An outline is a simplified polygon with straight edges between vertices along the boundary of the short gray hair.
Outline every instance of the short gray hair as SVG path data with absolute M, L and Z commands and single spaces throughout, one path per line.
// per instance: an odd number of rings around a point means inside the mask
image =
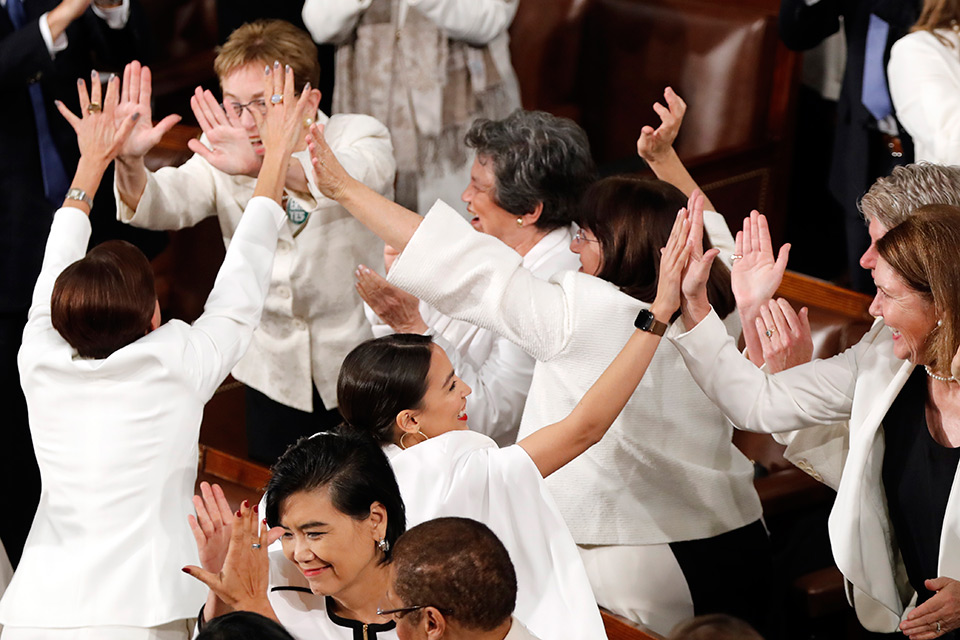
M 571 120 L 540 111 L 517 110 L 502 120 L 477 119 L 465 136 L 465 143 L 479 155 L 492 160 L 496 182 L 493 196 L 498 205 L 512 214 L 520 216 L 533 211 L 539 203 L 543 202 L 543 209 L 536 225 L 546 230 L 568 225 L 575 219 L 580 198 L 586 189 L 596 178 L 596 167 L 591 156 L 587 136 L 583 129 Z
M 926 163 L 919 163 L 895 167 L 889 176 L 879 178 L 861 199 L 859 205 L 860 212 L 867 218 L 875 217 L 888 231 L 911 216 L 916 210 L 925 205 L 938 204 L 960 206 L 960 166 L 949 166 Z

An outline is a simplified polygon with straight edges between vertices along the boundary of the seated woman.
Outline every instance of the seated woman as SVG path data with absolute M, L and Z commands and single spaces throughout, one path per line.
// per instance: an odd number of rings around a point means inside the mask
M 620 353 L 567 417 L 524 438 L 517 445 L 501 449 L 489 437 L 467 430 L 465 407 L 470 390 L 456 376 L 443 350 L 432 344 L 428 335 L 398 334 L 372 340 L 355 349 L 344 362 L 337 390 L 342 413 L 353 431 L 363 431 L 388 449 L 411 524 L 446 515 L 469 517 L 486 523 L 505 544 L 517 568 L 519 593 L 515 615 L 538 637 L 603 638 L 604 632 L 596 604 L 574 544 L 558 511 L 547 493 L 542 479 L 581 454 L 603 436 L 632 394 L 653 357 L 662 332 L 654 332 L 678 307 L 676 291 L 657 297 Z M 659 277 L 662 291 L 677 287 L 690 243 L 698 243 L 703 220 L 689 220 L 684 212 L 677 216 L 663 256 Z M 213 553 L 207 571 L 191 570 L 226 601 L 237 598 L 212 572 L 230 573 L 217 559 Z M 266 498 L 268 522 L 276 523 L 269 506 L 279 499 L 270 482 Z M 316 446 L 305 440 L 282 456 L 278 469 L 302 448 Z M 222 527 L 215 524 L 197 540 L 217 539 Z M 266 594 L 251 605 L 263 613 Z M 220 508 L 220 522 L 232 522 L 232 518 Z M 276 611 L 279 621 L 285 622 L 281 610 Z M 316 594 L 320 583 L 310 582 Z M 281 513 L 279 523 L 289 528 Z
M 197 471 L 197 444 L 203 407 L 247 348 L 263 307 L 283 213 L 279 203 L 290 154 L 301 134 L 306 101 L 293 98 L 293 73 L 261 75 L 264 91 L 287 99 L 269 108 L 260 125 L 266 151 L 256 188 L 238 227 L 202 316 L 191 326 L 176 320 L 161 326 L 151 267 L 141 252 L 125 242 L 105 242 L 84 255 L 90 234 L 90 197 L 138 118 L 136 113 L 116 120 L 120 79 L 111 79 L 102 103 L 100 79 L 94 75 L 91 92 L 80 82 L 81 119 L 57 104 L 77 132 L 81 158 L 70 190 L 52 225 L 19 356 L 21 379 L 30 414 L 30 426 L 42 480 L 41 501 L 17 570 L 0 603 L 4 640 L 71 638 L 187 638 L 202 590 L 176 570 L 196 558 L 187 528 L 177 524 L 191 497 Z
M 878 291 L 870 310 L 880 319 L 858 344 L 831 359 L 805 363 L 771 376 L 742 358 L 715 315 L 696 276 L 684 281 L 683 321 L 689 331 L 673 339 L 696 381 L 738 428 L 766 433 L 847 422 L 849 446 L 829 524 L 834 559 L 849 584 L 858 617 L 867 630 L 890 633 L 898 629 L 914 640 L 955 636 L 960 622 L 960 524 L 955 487 L 960 456 L 960 385 L 949 373 L 951 360 L 960 344 L 960 262 L 960 208 L 944 205 L 924 206 L 876 241 L 877 256 L 873 275 Z M 745 245 L 745 260 L 758 248 Z M 778 329 L 767 325 L 766 334 Z
M 753 485 L 753 466 L 731 442 L 732 430 L 718 409 L 698 390 L 673 348 L 659 350 L 643 380 L 608 434 L 596 446 L 548 479 L 549 490 L 581 551 L 598 603 L 665 634 L 678 622 L 697 613 L 718 611 L 734 614 L 763 629 L 768 609 L 769 545 L 760 517 L 761 506 Z M 389 281 L 455 318 L 486 327 L 516 343 L 538 360 L 519 433 L 521 442 L 542 427 L 567 417 L 629 337 L 629 321 L 649 308 L 657 278 L 658 252 L 684 196 L 665 182 L 614 177 L 593 185 L 582 208 L 583 228 L 570 247 L 580 255 L 581 273 L 566 272 L 545 282 L 523 269 L 517 254 L 494 239 L 472 231 L 465 221 L 440 202 L 425 219 L 377 196 L 342 171 L 316 131 L 310 144 L 319 187 L 401 252 L 390 272 Z M 739 333 L 726 266 L 714 262 L 710 299 L 730 316 L 726 324 L 731 334 Z M 734 243 L 721 216 L 709 211 L 702 220 L 712 239 L 730 252 Z M 729 577 L 721 584 L 714 579 L 719 573 Z

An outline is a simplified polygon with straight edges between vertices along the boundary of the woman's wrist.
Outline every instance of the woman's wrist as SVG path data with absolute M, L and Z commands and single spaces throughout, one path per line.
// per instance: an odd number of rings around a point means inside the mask
M 673 305 L 662 303 L 658 297 L 650 306 L 650 310 L 656 320 L 665 324 L 669 323 L 672 316 L 677 307 Z

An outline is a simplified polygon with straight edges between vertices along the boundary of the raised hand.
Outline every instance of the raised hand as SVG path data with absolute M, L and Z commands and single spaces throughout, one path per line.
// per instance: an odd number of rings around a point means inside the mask
M 811 361 L 813 353 L 813 344 L 808 316 L 808 308 L 802 307 L 798 315 L 784 298 L 775 299 L 760 307 L 760 315 L 755 320 L 755 328 L 758 340 L 762 348 L 762 356 L 772 374 Z M 745 335 L 750 329 L 743 327 Z
M 108 81 L 106 95 L 101 99 L 101 85 L 97 72 L 93 71 L 91 77 L 91 87 L 89 96 L 83 79 L 78 79 L 78 90 L 81 113 L 79 117 L 74 114 L 59 100 L 55 103 L 59 111 L 76 132 L 82 159 L 93 161 L 104 168 L 115 158 L 132 131 L 139 117 L 137 112 L 118 122 L 115 117 L 119 99 L 120 80 L 115 77 Z
M 307 139 L 317 186 L 323 195 L 335 201 L 339 201 L 346 189 L 348 184 L 352 179 L 336 158 L 323 136 L 324 129 L 322 125 L 315 124 L 310 127 Z
M 232 530 L 233 514 L 221 487 L 217 484 L 211 485 L 206 482 L 200 482 L 201 495 L 193 498 L 196 515 L 187 515 L 188 522 L 195 538 L 202 568 L 212 573 L 219 573 L 222 569 L 226 557 Z
M 244 501 L 237 516 L 232 516 L 232 528 L 228 550 L 221 571 L 213 572 L 192 565 L 184 567 L 183 571 L 207 585 L 216 596 L 231 609 L 255 612 L 276 619 L 267 597 L 269 574 L 268 546 L 282 534 L 280 527 L 269 531 L 264 523 L 262 528 L 257 518 L 257 508 Z
M 784 244 L 775 260 L 766 217 L 755 210 L 744 221 L 743 230 L 737 233 L 735 251 L 736 258 L 731 269 L 731 285 L 739 308 L 749 310 L 756 310 L 772 298 L 780 284 L 787 265 L 790 245 Z
M 706 287 L 713 261 L 720 251 L 715 248 L 703 253 L 703 219 L 704 197 L 698 188 L 690 194 L 687 208 L 690 213 L 690 231 L 688 241 L 690 252 L 681 284 L 681 304 L 687 328 L 692 328 L 709 313 L 710 306 Z
M 649 163 L 655 163 L 664 159 L 673 151 L 672 146 L 678 134 L 686 109 L 686 103 L 668 86 L 664 92 L 666 107 L 658 102 L 653 104 L 653 109 L 661 117 L 661 125 L 655 129 L 649 125 L 642 128 L 637 144 L 638 155 Z
M 144 157 L 160 140 L 169 130 L 181 120 L 180 115 L 168 115 L 154 126 L 152 119 L 151 97 L 152 93 L 152 78 L 150 69 L 137 61 L 133 61 L 125 66 L 119 105 L 114 113 L 118 122 L 137 113 L 138 119 L 133 131 L 121 149 L 119 155 L 120 160 L 126 162 Z
M 690 241 L 691 229 L 690 213 L 686 207 L 679 211 L 667 243 L 665 247 L 661 249 L 661 256 L 657 295 L 651 306 L 651 311 L 655 317 L 664 321 L 670 318 L 680 305 L 681 293 L 681 281 L 683 277 L 683 271 L 692 252 L 692 246 Z
M 303 141 L 305 124 L 304 119 L 309 102 L 310 84 L 306 83 L 298 99 L 295 94 L 294 74 L 289 64 L 281 74 L 279 62 L 275 62 L 273 68 L 266 68 L 264 79 L 264 94 L 266 101 L 266 115 L 261 115 L 256 109 L 252 113 L 259 130 L 261 141 L 265 149 L 265 155 L 273 153 L 289 157 Z
M 428 328 L 419 311 L 419 300 L 408 293 L 390 284 L 381 276 L 364 265 L 360 265 L 355 273 L 357 279 L 356 288 L 360 296 L 382 320 L 398 333 L 424 333 Z
M 201 128 L 206 136 L 210 148 L 198 140 L 192 139 L 187 142 L 189 149 L 199 155 L 217 169 L 229 175 L 244 175 L 255 177 L 259 171 L 262 161 L 254 149 L 247 131 L 240 123 L 233 109 L 224 110 L 209 90 L 205 91 L 198 86 L 190 100 L 191 108 Z
M 901 632 L 912 640 L 934 640 L 946 633 L 960 628 L 960 582 L 954 579 L 946 577 L 940 577 L 925 581 L 925 586 L 929 591 L 934 591 L 935 595 L 922 604 L 911 611 L 899 627 Z

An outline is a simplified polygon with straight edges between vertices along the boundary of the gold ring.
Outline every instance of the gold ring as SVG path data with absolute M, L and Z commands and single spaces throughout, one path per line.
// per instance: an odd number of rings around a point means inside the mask
M 90 113 L 96 113 L 102 110 L 101 104 L 97 102 L 91 102 L 88 104 L 87 111 Z

